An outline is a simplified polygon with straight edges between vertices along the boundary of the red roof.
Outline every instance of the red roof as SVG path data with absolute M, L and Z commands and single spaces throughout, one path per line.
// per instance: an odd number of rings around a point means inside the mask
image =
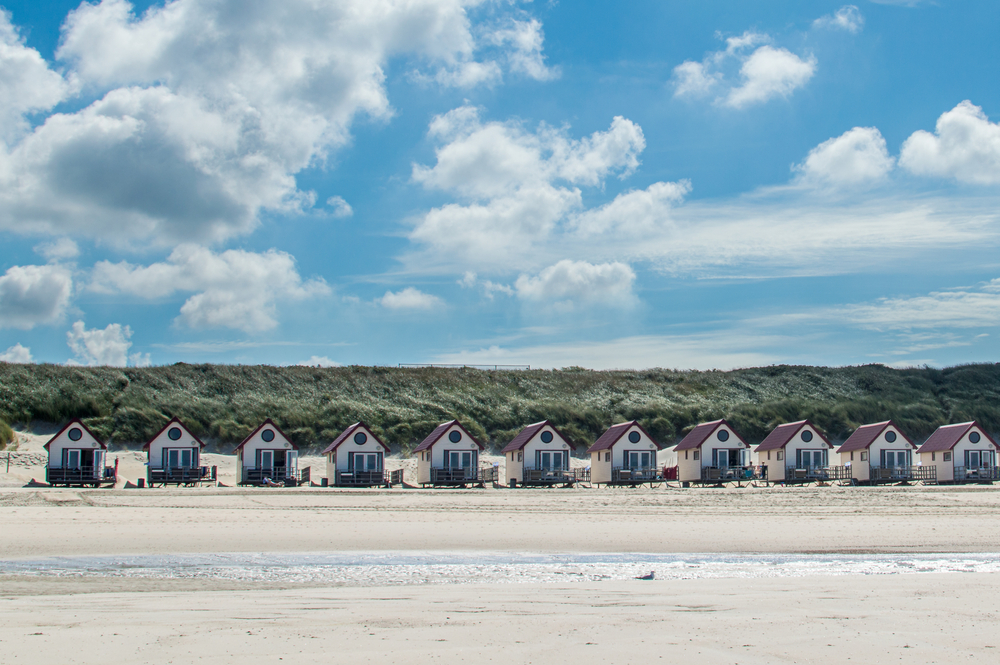
M 298 448 L 270 418 L 268 418 L 254 430 L 234 449 L 233 454 L 234 454 L 243 448 L 256 433 L 266 426 L 272 426 L 285 440 L 289 442 L 294 450 L 298 450 Z
M 576 447 L 571 441 L 570 443 L 548 419 L 525 427 L 514 439 L 504 447 L 501 453 L 505 453 L 520 450 L 544 427 L 547 425 L 566 443 L 575 451 Z
M 919 453 L 945 451 L 950 451 L 966 434 L 971 428 L 976 427 L 982 432 L 984 437 L 997 448 L 1000 449 L 996 442 L 980 427 L 976 421 L 966 423 L 947 425 L 939 427 L 924 443 L 917 451 Z
M 81 420 L 77 418 L 70 421 L 54 435 L 49 440 L 43 447 L 47 451 L 51 443 L 74 424 L 78 425 L 88 433 L 103 449 L 108 449 L 104 442 L 99 439 L 92 431 L 83 424 Z
M 418 452 L 429 449 L 442 437 L 447 430 L 456 425 L 482 450 L 486 447 L 482 444 L 465 429 L 458 420 L 453 420 L 441 424 L 434 429 L 417 447 L 413 452 Z
M 179 418 L 174 417 L 158 432 L 148 441 L 144 445 L 142 449 L 148 451 L 151 443 L 173 424 L 177 424 L 179 426 L 200 444 L 200 448 L 205 448 L 206 444 L 203 442 L 186 427 Z
M 322 453 L 324 455 L 331 453 L 349 438 L 356 431 L 362 428 L 384 448 L 387 453 L 390 452 L 389 447 L 363 422 L 359 421 L 349 427 L 336 438 Z
M 838 452 L 851 452 L 861 450 L 867 450 L 873 442 L 879 438 L 883 431 L 891 425 L 899 432 L 903 440 L 912 448 L 916 447 L 910 439 L 890 420 L 878 423 L 863 425 L 857 428 L 853 434 L 839 447 Z
M 795 422 L 782 424 L 776 427 L 756 448 L 756 452 L 783 449 L 794 437 L 803 428 L 808 425 L 816 432 L 822 441 L 829 448 L 834 447 L 825 436 L 808 420 L 803 420 Z
M 722 419 L 718 420 L 699 424 L 693 429 L 676 445 L 675 450 L 686 450 L 699 448 L 720 426 L 725 425 L 735 433 L 735 429 L 725 420 Z M 738 434 L 737 437 L 744 447 L 750 447 Z
M 589 453 L 611 449 L 631 427 L 636 427 L 644 433 L 654 444 L 658 449 L 663 448 L 636 420 L 620 423 L 612 426 L 601 435 L 587 451 Z

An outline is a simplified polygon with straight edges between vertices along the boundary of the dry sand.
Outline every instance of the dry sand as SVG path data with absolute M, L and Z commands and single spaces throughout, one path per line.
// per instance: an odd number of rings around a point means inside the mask
M 683 659 L 694 663 L 1000 662 L 1000 632 L 995 608 L 1000 574 L 976 573 L 750 579 L 588 582 L 575 584 L 461 584 L 350 588 L 281 583 L 12 576 L 0 577 L 0 663 L 93 663 L 116 660 L 133 663 L 352 662 L 375 661 L 549 663 L 577 662 L 644 663 Z M 233 552 L 377 552 L 381 551 L 831 553 L 1000 552 L 1000 488 L 974 487 L 699 489 L 592 489 L 429 491 L 397 488 L 389 491 L 239 488 L 74 490 L 22 488 L 39 470 L 27 460 L 0 481 L 0 560 L 56 556 Z M 141 456 L 120 452 L 121 466 L 133 479 L 142 475 Z

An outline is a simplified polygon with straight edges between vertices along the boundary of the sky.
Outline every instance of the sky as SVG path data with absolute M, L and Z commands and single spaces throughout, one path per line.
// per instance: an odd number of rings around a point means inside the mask
M 769 364 L 935 366 L 997 361 L 1000 344 L 1000 15 L 995 0 L 740 1 L 290 0 L 0 1 L 0 361 L 145 367 L 179 362 L 330 366 L 426 363 L 547 367 L 725 369 Z

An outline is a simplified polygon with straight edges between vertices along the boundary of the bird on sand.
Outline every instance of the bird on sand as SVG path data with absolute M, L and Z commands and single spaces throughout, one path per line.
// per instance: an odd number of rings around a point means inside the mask
M 640 576 L 635 577 L 635 579 L 640 580 L 654 580 L 655 572 L 656 571 L 650 571 L 650 573 L 646 575 Z

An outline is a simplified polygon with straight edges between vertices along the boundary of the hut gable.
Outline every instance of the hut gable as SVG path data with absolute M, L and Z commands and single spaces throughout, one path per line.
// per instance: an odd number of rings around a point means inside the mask
M 657 450 L 663 448 L 636 420 L 620 423 L 612 426 L 596 440 L 594 444 L 588 449 L 587 454 L 612 449 L 622 438 L 628 432 L 634 428 L 640 430 L 655 446 Z
M 675 450 L 680 451 L 698 449 L 718 430 L 722 428 L 735 435 L 740 444 L 744 447 L 750 447 L 736 432 L 734 428 L 724 419 L 699 424 L 693 429 L 676 445 Z
M 888 428 L 899 435 L 896 441 L 900 441 L 910 448 L 916 448 L 915 444 L 890 420 L 877 423 L 863 425 L 857 428 L 838 449 L 838 453 L 846 453 L 869 449 Z
M 172 444 L 175 442 L 189 442 L 193 440 L 201 450 L 207 445 L 187 429 L 179 418 L 174 417 L 156 434 L 148 441 L 144 444 L 143 449 L 148 452 L 152 444 L 162 437 L 168 439 Z M 170 430 L 175 427 L 180 430 L 180 436 L 174 439 L 174 435 Z
M 980 427 L 976 421 L 971 422 L 941 426 L 927 439 L 917 452 L 922 453 L 949 451 L 953 450 L 960 441 L 974 430 L 982 437 L 986 439 L 994 448 L 1000 450 L 1000 446 Z
M 514 439 L 503 448 L 502 454 L 521 450 L 537 435 L 547 427 L 552 430 L 562 443 L 566 443 L 571 448 L 575 450 L 576 446 L 572 442 L 568 441 L 550 421 L 546 420 L 525 427 Z
M 480 451 L 485 450 L 485 446 L 469 433 L 461 424 L 458 420 L 451 420 L 436 427 L 414 450 L 414 452 L 422 452 L 430 449 L 439 441 L 454 427 L 460 429 L 470 440 L 476 444 Z
M 50 447 L 53 443 L 58 442 L 65 444 L 61 447 L 81 447 L 107 449 L 106 445 L 84 425 L 80 419 L 74 419 L 69 422 L 46 442 L 43 447 L 46 451 L 50 451 Z M 75 427 L 80 429 L 80 436 L 75 440 L 71 437 L 70 430 Z
M 389 446 L 384 443 L 364 422 L 360 421 L 350 426 L 335 439 L 327 448 L 323 450 L 322 454 L 327 455 L 334 452 L 340 446 L 349 440 L 353 440 L 357 443 L 355 436 L 362 433 L 366 438 L 359 443 L 366 443 L 368 438 L 373 440 L 384 449 L 385 454 L 390 452 Z
M 281 448 L 288 448 L 298 451 L 297 447 L 269 417 L 260 425 L 238 445 L 234 451 L 234 454 L 239 453 L 245 446 L 256 438 L 259 433 L 267 427 L 275 431 L 275 440 L 267 443 L 268 447 Z M 281 437 L 280 441 L 276 437 Z
M 757 447 L 756 452 L 776 450 L 782 450 L 801 432 L 811 434 L 809 439 L 803 436 L 803 440 L 813 443 L 811 435 L 818 436 L 820 441 L 827 448 L 833 448 L 833 444 L 808 420 L 802 420 L 777 426 Z

